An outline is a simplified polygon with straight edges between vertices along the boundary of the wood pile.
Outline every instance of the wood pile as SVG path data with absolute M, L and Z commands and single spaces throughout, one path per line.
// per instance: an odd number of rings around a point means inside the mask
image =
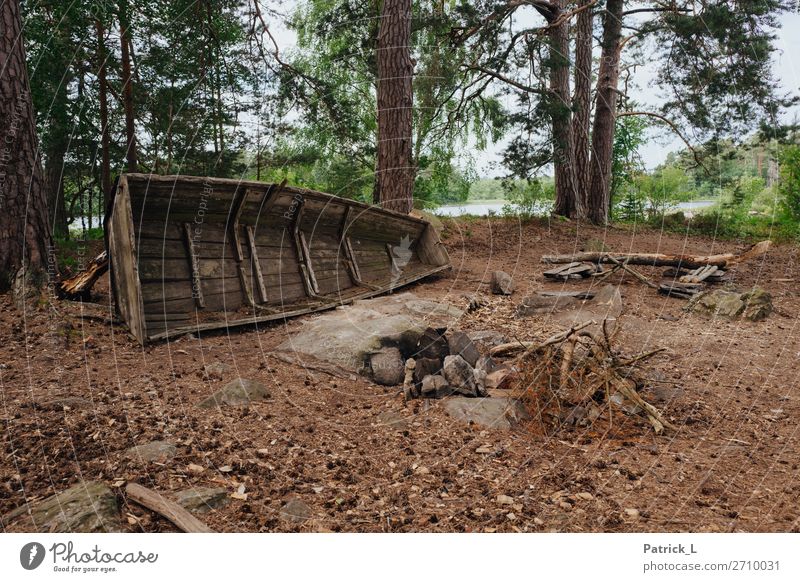
M 491 352 L 493 357 L 514 356 L 511 364 L 520 370 L 516 395 L 526 403 L 532 415 L 547 427 L 560 426 L 566 422 L 593 423 L 605 415 L 611 425 L 616 410 L 646 418 L 657 434 L 675 428 L 659 410 L 641 397 L 638 391 L 645 383 L 637 369 L 644 361 L 661 352 L 663 347 L 633 356 L 625 356 L 612 346 L 619 325 L 613 334 L 609 332 L 608 320 L 603 320 L 598 327 L 594 320 L 574 326 L 540 342 L 518 342 L 497 346 Z
M 543 273 L 546 278 L 564 281 L 571 279 L 583 279 L 603 272 L 603 268 L 599 264 L 595 264 L 588 262 L 581 262 L 575 261 L 566 264 L 560 265 Z

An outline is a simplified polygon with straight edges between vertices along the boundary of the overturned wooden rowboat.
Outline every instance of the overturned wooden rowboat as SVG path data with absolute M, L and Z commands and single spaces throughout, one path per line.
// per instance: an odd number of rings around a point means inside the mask
M 142 343 L 180 334 L 271 321 L 327 309 L 390 291 L 450 268 L 449 257 L 433 227 L 424 220 L 322 193 L 285 185 L 212 178 L 129 174 L 119 177 L 107 226 L 112 285 L 117 309 L 135 337 Z

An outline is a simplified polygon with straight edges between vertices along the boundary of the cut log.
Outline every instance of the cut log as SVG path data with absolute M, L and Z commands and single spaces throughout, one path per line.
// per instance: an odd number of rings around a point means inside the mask
M 730 253 L 706 256 L 686 255 L 675 255 L 652 253 L 619 253 L 597 252 L 584 252 L 565 255 L 546 255 L 541 258 L 541 262 L 554 264 L 563 263 L 584 262 L 614 264 L 616 262 L 647 266 L 665 266 L 689 269 L 694 269 L 710 265 L 720 268 L 759 256 L 767 252 L 771 245 L 771 241 L 761 241 L 740 255 Z
M 87 268 L 72 277 L 60 281 L 57 287 L 58 296 L 62 299 L 77 300 L 89 300 L 91 289 L 96 281 L 109 269 L 108 252 L 104 250 L 88 264 Z
M 183 531 L 187 533 L 214 533 L 214 531 L 183 508 L 175 503 L 166 499 L 158 493 L 135 483 L 129 483 L 126 487 L 126 496 L 131 500 L 157 513 L 167 519 Z

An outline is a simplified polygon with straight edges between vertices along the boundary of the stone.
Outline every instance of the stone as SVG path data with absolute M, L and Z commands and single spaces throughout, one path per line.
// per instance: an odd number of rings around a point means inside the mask
M 515 317 L 522 318 L 534 315 L 553 313 L 573 307 L 580 303 L 575 297 L 567 296 L 555 296 L 534 294 L 534 295 L 524 297 L 519 305 L 515 308 Z
M 630 518 L 635 520 L 639 518 L 640 517 L 640 513 L 638 509 L 632 508 L 626 508 L 624 511 L 625 515 Z
M 488 374 L 487 375 L 484 384 L 487 390 L 490 389 L 506 390 L 511 388 L 515 380 L 518 380 L 518 373 L 514 370 L 506 367 L 502 367 Z
M 217 361 L 204 366 L 204 377 L 207 379 L 211 379 L 222 380 L 224 376 L 229 370 L 229 366 L 228 366 L 221 362 Z
M 313 516 L 313 511 L 308 505 L 299 498 L 293 497 L 286 502 L 279 510 L 279 517 L 286 521 L 297 524 L 305 522 Z
M 414 382 L 417 387 L 421 387 L 422 382 L 426 376 L 441 374 L 442 370 L 442 360 L 429 358 L 421 358 L 416 361 L 416 366 L 414 370 Z
M 585 329 L 591 332 L 599 332 L 603 320 L 608 320 L 607 329 L 610 334 L 615 328 L 616 322 L 623 310 L 623 301 L 618 287 L 610 284 L 602 287 L 591 300 L 576 303 L 572 308 L 549 315 L 550 319 L 565 326 L 573 326 L 593 320 L 597 323 Z
M 492 293 L 499 295 L 511 295 L 513 291 L 513 279 L 509 274 L 503 271 L 494 271 L 492 275 L 491 286 Z
M 522 403 L 515 399 L 509 398 L 482 398 L 478 399 L 461 397 L 453 397 L 443 401 L 444 408 L 448 415 L 457 420 L 467 423 L 473 423 L 483 427 L 501 430 L 508 430 L 531 418 L 529 414 Z
M 458 355 L 450 355 L 445 358 L 442 370 L 445 378 L 450 387 L 457 393 L 469 396 L 478 396 L 478 388 L 473 369 L 465 359 Z
M 237 378 L 199 404 L 199 408 L 211 408 L 224 405 L 233 406 L 245 406 L 254 402 L 263 401 L 271 398 L 271 394 L 265 386 L 257 381 L 241 378 Z
M 480 353 L 475 345 L 465 332 L 458 331 L 453 331 L 448 339 L 449 354 L 454 355 L 459 355 L 467 361 L 471 366 L 475 367 L 480 357 Z
M 484 371 L 487 375 L 499 369 L 500 367 L 495 361 L 494 359 L 489 356 L 481 356 L 478 360 L 474 367 L 478 370 Z
M 4 528 L 8 531 L 34 531 L 42 533 L 93 533 L 124 532 L 120 518 L 117 498 L 108 486 L 100 482 L 84 482 L 30 506 L 23 506 L 4 516 Z
M 719 289 L 701 293 L 693 297 L 686 306 L 685 310 L 713 317 L 719 317 L 729 319 L 746 319 L 752 321 L 758 321 L 767 317 L 773 310 L 772 298 L 770 294 L 758 286 L 747 292 L 741 292 Z
M 427 327 L 424 331 L 417 344 L 415 355 L 416 359 L 433 359 L 441 361 L 445 357 L 450 354 L 448 341 L 445 335 L 445 329 L 438 329 Z
M 481 331 L 468 332 L 468 337 L 480 348 L 487 350 L 500 344 L 507 343 L 506 337 L 502 333 L 491 330 L 479 330 Z
M 230 499 L 225 488 L 199 487 L 195 487 L 175 493 L 173 497 L 176 502 L 184 508 L 193 513 L 203 514 L 215 509 L 223 507 L 229 503 Z
M 318 362 L 324 362 L 344 373 L 360 373 L 368 370 L 370 356 L 384 347 L 396 347 L 407 357 L 415 357 L 416 345 L 427 327 L 446 328 L 451 326 L 463 315 L 463 311 L 448 303 L 420 299 L 411 293 L 399 293 L 360 301 L 305 320 L 302 329 L 277 347 L 276 353 L 282 354 L 282 358 L 299 366 L 308 365 L 313 368 Z
M 388 386 L 392 386 L 402 384 L 405 376 L 405 361 L 399 349 L 395 347 L 386 347 L 371 355 L 370 360 L 370 368 L 372 372 L 372 377 L 377 384 Z
M 380 413 L 376 418 L 378 423 L 383 426 L 399 430 L 404 430 L 408 428 L 409 422 L 408 418 L 395 411 L 389 410 Z
M 148 443 L 129 448 L 126 452 L 126 456 L 134 461 L 164 463 L 174 458 L 177 453 L 177 448 L 175 444 L 165 441 L 153 441 Z
M 421 395 L 426 398 L 441 398 L 450 395 L 453 391 L 448 384 L 446 379 L 441 375 L 437 374 L 427 376 L 422 380 L 421 387 Z
M 513 498 L 507 495 L 502 495 L 502 494 L 497 496 L 496 500 L 498 504 L 503 505 L 512 505 L 514 502 Z

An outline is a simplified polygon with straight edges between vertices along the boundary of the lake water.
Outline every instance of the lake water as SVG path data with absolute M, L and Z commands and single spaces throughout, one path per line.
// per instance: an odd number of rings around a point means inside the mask
M 459 216 L 468 214 L 478 216 L 486 216 L 491 212 L 502 214 L 502 209 L 505 203 L 503 202 L 489 202 L 487 203 L 472 203 L 460 205 L 447 205 L 441 206 L 434 210 L 434 214 L 445 216 Z M 689 211 L 710 207 L 716 202 L 712 200 L 697 200 L 699 201 L 681 202 L 672 207 L 674 211 Z M 544 214 L 550 210 L 552 204 L 537 205 L 537 214 Z

